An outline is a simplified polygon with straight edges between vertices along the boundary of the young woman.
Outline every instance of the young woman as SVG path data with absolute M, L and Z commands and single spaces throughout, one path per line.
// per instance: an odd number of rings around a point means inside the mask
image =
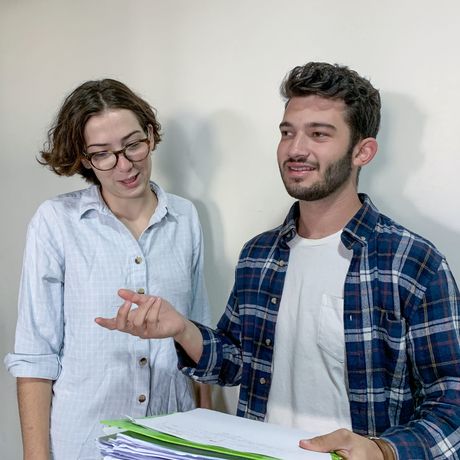
M 19 404 L 25 459 L 49 459 L 50 451 L 54 460 L 99 459 L 95 439 L 102 433 L 100 420 L 128 416 L 138 417 L 187 410 L 196 406 L 191 381 L 177 370 L 175 349 L 172 339 L 146 340 L 105 330 L 93 322 L 96 316 L 114 316 L 120 304 L 117 288 L 127 287 L 141 293 L 153 292 L 169 300 L 191 319 L 209 323 L 209 310 L 202 272 L 203 257 L 201 228 L 193 203 L 168 193 L 151 180 L 151 153 L 160 141 L 160 125 L 151 106 L 122 83 L 109 79 L 83 83 L 64 100 L 41 156 L 41 162 L 57 174 L 67 176 L 79 174 L 92 184 L 89 188 L 59 196 L 42 204 L 29 224 L 20 291 L 15 351 L 6 357 L 7 368 L 17 379 Z M 203 405 L 209 404 L 209 391 L 201 388 Z

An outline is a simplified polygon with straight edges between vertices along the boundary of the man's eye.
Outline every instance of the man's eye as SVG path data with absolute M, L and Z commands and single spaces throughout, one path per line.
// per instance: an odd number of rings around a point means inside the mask
M 327 137 L 327 134 L 323 132 L 313 132 L 312 135 L 313 137 L 318 138 Z

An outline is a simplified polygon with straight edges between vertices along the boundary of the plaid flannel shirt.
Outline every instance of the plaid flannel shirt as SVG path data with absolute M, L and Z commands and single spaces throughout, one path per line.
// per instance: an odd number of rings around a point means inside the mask
M 344 322 L 349 401 L 354 432 L 366 436 L 380 436 L 393 446 L 400 459 L 460 458 L 460 357 L 459 292 L 445 259 L 432 244 L 379 213 L 367 196 L 361 194 L 362 207 L 343 230 L 341 237 L 345 246 L 354 252 L 344 285 Z M 200 326 L 204 341 L 203 355 L 195 367 L 179 349 L 180 365 L 185 373 L 197 380 L 224 385 L 241 385 L 237 415 L 264 421 L 270 387 L 276 322 L 289 256 L 288 242 L 295 235 L 299 206 L 295 203 L 281 226 L 257 236 L 248 242 L 242 250 L 235 274 L 235 282 L 226 309 L 215 330 Z

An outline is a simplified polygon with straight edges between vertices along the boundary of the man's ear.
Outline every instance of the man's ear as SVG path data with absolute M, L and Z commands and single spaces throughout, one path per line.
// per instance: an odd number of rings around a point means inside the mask
M 361 140 L 355 147 L 353 153 L 353 164 L 358 167 L 364 166 L 372 160 L 376 154 L 378 149 L 378 144 L 375 138 L 370 137 Z

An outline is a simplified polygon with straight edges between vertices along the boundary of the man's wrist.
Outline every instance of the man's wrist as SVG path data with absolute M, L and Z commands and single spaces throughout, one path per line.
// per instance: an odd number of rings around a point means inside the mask
M 173 340 L 174 340 L 181 345 L 181 346 L 189 340 L 191 335 L 191 331 L 190 324 L 191 322 L 184 317 L 183 320 L 183 326 L 181 330 L 177 334 L 173 336 Z
M 386 460 L 396 460 L 396 456 L 393 447 L 386 441 L 380 438 L 376 437 L 371 437 L 367 438 L 369 439 L 375 443 L 383 454 L 383 459 Z
M 183 330 L 179 333 L 173 337 L 175 341 L 194 363 L 196 365 L 199 361 L 203 351 L 203 339 L 200 331 L 198 327 L 191 321 L 185 318 L 184 317 L 185 325 Z

